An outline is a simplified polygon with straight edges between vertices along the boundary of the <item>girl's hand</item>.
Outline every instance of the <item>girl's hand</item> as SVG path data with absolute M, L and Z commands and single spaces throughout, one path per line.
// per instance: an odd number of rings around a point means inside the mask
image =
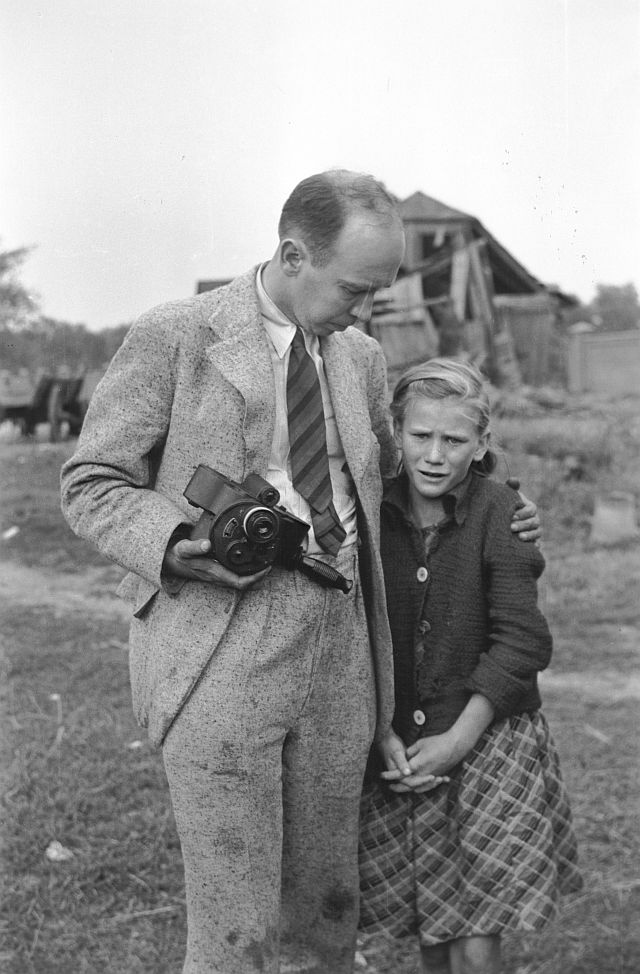
M 471 752 L 484 731 L 493 720 L 494 708 L 488 699 L 481 694 L 473 693 L 461 714 L 449 730 L 444 733 L 420 739 L 406 751 L 410 766 L 411 774 L 402 778 L 402 784 L 416 791 L 432 790 L 434 779 L 447 780 L 445 775 Z
M 453 734 L 448 731 L 444 733 L 420 739 L 407 750 L 411 772 L 408 780 L 418 784 L 417 780 L 427 776 L 443 776 L 462 760 L 466 752 L 457 742 Z
M 450 781 L 449 777 L 445 776 L 424 775 L 419 777 L 415 776 L 411 776 L 389 785 L 390 790 L 397 793 L 405 793 L 409 792 L 424 793 L 433 790 L 443 783 Z M 386 777 L 386 773 L 383 773 L 382 777 Z
M 400 737 L 391 729 L 378 745 L 387 770 L 381 774 L 385 778 L 389 776 L 389 780 L 397 780 L 411 773 L 404 743 Z
M 389 788 L 395 792 L 410 792 L 423 793 L 429 791 L 450 780 L 445 773 L 457 764 L 460 759 L 451 734 L 447 733 L 421 739 L 409 748 L 406 753 L 409 758 L 410 774 L 404 776 L 399 780 L 393 779 L 389 773 L 383 773 L 382 777 L 389 781 L 393 781 Z
M 433 789 L 449 779 L 441 776 L 426 774 L 416 775 L 408 756 L 415 750 L 415 745 L 406 751 L 403 741 L 391 730 L 382 740 L 379 745 L 387 770 L 381 773 L 381 777 L 388 782 L 391 790 L 395 792 L 402 793 L 413 791 L 425 792 Z

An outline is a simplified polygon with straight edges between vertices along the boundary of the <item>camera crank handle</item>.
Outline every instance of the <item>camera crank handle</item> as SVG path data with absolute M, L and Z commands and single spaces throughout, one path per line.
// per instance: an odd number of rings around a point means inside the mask
M 326 587 L 336 588 L 347 594 L 353 588 L 353 581 L 347 578 L 331 566 L 317 559 L 312 558 L 308 556 L 302 555 L 296 561 L 295 567 L 303 574 Z

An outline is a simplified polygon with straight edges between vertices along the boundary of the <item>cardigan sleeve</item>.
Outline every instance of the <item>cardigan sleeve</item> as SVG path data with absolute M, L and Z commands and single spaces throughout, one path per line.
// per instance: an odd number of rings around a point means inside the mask
M 549 665 L 552 649 L 552 638 L 546 621 L 538 606 L 537 580 L 544 569 L 544 558 L 535 544 L 521 541 L 511 531 L 510 522 L 518 500 L 503 488 L 490 506 L 484 540 L 483 563 L 488 609 L 488 648 L 480 657 L 466 684 L 466 689 L 485 695 L 494 707 L 496 719 L 510 715 L 517 709 L 518 703 L 535 685 L 536 673 Z

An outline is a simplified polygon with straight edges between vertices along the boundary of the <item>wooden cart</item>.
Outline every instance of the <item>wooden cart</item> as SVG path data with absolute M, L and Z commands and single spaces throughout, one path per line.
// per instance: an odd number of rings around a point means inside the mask
M 91 395 L 103 373 L 99 370 L 91 370 L 82 375 L 72 377 L 47 374 L 41 375 L 35 382 L 27 376 L 4 373 L 0 376 L 0 423 L 8 420 L 18 425 L 24 435 L 33 435 L 39 423 L 49 424 L 49 440 L 55 443 L 66 435 L 77 436 L 81 428 Z

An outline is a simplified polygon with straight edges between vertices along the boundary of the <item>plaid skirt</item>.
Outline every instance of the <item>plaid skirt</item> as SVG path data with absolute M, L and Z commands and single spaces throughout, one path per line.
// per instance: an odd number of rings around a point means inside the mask
M 451 781 L 426 794 L 393 794 L 384 785 L 368 784 L 363 792 L 360 843 L 361 904 L 360 927 L 366 933 L 382 932 L 399 938 L 414 933 L 426 947 L 465 936 L 499 934 L 506 930 L 537 931 L 556 916 L 559 894 L 578 891 L 582 886 L 568 796 L 561 775 L 557 751 L 544 716 L 537 712 L 504 719 L 487 730 L 469 756 L 450 773 Z

